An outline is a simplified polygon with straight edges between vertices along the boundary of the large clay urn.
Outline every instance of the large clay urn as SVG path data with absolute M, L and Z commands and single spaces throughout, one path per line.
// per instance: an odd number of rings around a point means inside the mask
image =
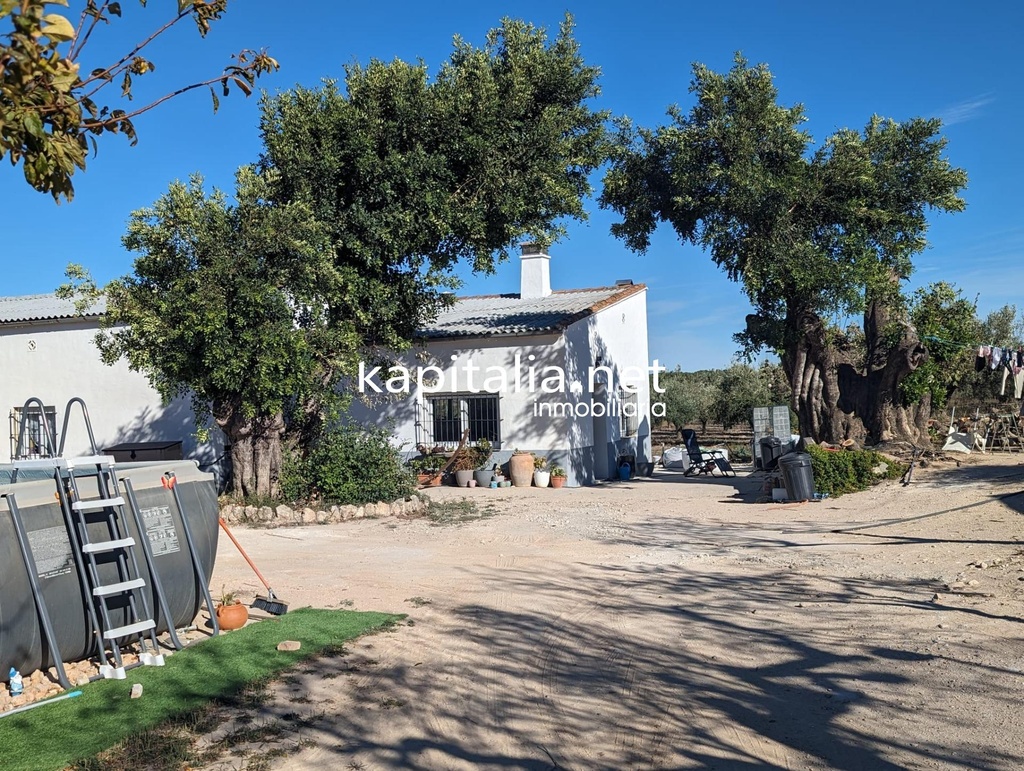
M 532 453 L 517 453 L 512 455 L 509 461 L 509 469 L 511 481 L 515 487 L 531 487 L 534 469 L 534 459 Z

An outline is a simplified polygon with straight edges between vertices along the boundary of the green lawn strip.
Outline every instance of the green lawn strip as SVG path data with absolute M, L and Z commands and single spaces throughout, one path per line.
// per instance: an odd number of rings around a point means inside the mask
M 403 617 L 381 613 L 303 608 L 206 640 L 167 658 L 165 667 L 139 667 L 129 671 L 125 680 L 97 681 L 82 687 L 83 695 L 0 719 L 1 768 L 34 771 L 61 769 L 79 758 L 90 757 L 133 734 L 153 727 L 173 716 L 196 708 L 216 698 L 234 695 L 250 682 L 276 674 L 325 649 L 388 625 Z M 300 640 L 302 648 L 294 652 L 277 651 L 276 645 L 283 640 Z M 133 683 L 141 683 L 145 691 L 140 699 L 132 700 L 129 695 Z

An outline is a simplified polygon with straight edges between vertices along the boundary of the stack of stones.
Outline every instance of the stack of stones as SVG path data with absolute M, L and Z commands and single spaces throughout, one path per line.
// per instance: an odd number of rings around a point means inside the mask
M 426 503 L 421 498 L 415 497 L 389 502 L 371 503 L 359 506 L 352 505 L 332 506 L 323 509 L 307 508 L 293 508 L 284 504 L 273 506 L 252 506 L 225 504 L 221 506 L 220 515 L 229 524 L 248 524 L 270 528 L 308 524 L 325 524 L 365 518 L 379 518 L 391 516 L 413 516 L 421 514 L 426 507 Z

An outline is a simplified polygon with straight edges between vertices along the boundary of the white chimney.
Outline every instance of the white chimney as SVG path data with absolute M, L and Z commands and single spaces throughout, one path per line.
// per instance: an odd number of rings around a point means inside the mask
M 522 245 L 521 266 L 521 288 L 520 295 L 521 299 L 534 299 L 546 297 L 551 294 L 550 275 L 550 256 L 544 252 L 541 246 L 537 244 L 531 243 Z

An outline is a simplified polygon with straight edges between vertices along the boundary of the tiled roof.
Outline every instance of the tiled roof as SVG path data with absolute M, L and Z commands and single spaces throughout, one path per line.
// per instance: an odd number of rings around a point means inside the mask
M 53 293 L 13 297 L 0 297 L 0 323 L 11 323 L 72 318 L 80 315 L 76 312 L 74 301 L 58 299 Z M 101 315 L 105 309 L 105 301 L 101 300 L 86 311 L 85 316 L 95 317 Z
M 436 320 L 417 333 L 418 337 L 429 339 L 492 336 L 509 336 L 539 334 L 561 331 L 574 322 L 646 289 L 644 284 L 555 291 L 546 297 L 524 300 L 517 294 L 459 297 L 452 308 L 441 313 Z

